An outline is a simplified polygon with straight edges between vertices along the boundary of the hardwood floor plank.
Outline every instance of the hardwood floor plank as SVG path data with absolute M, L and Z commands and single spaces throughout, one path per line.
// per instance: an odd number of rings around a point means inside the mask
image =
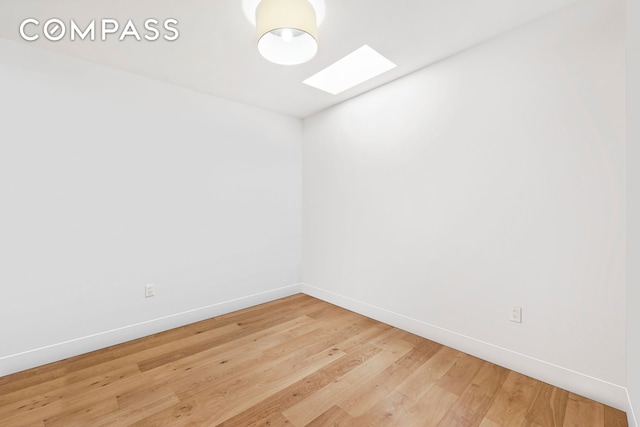
M 200 366 L 195 367 L 183 381 L 172 383 L 172 387 L 180 399 L 184 399 L 208 389 L 213 386 L 226 385 L 235 382 L 239 378 L 251 378 L 256 375 L 255 368 L 257 363 L 264 372 L 270 372 L 276 366 L 288 361 L 293 367 L 297 362 L 296 357 L 301 358 L 313 357 L 324 352 L 335 354 L 344 354 L 331 345 L 323 342 L 317 342 L 316 338 L 322 335 L 322 330 L 318 330 L 304 336 L 286 342 L 276 347 L 286 350 L 269 353 L 272 348 L 263 351 L 259 357 L 244 357 L 240 353 L 234 358 L 225 357 L 226 362 L 217 368 L 217 372 L 212 375 L 202 376 Z
M 354 421 L 352 416 L 347 413 L 337 406 L 333 406 L 328 410 L 306 425 L 306 427 L 334 427 L 349 426 L 354 425 Z
M 20 410 L 8 414 L 8 419 L 26 417 L 30 420 L 42 420 L 49 424 L 64 414 L 85 412 L 90 413 L 96 408 L 103 406 L 110 408 L 115 395 L 125 390 L 131 390 L 137 386 L 139 370 L 136 374 L 137 367 L 133 366 L 131 370 L 125 372 L 116 370 L 107 375 L 100 375 L 81 382 L 71 383 L 68 388 L 57 389 L 57 394 L 47 395 L 42 398 L 43 404 L 33 407 L 28 410 Z M 105 401 L 109 405 L 102 405 Z
M 509 370 L 489 362 L 483 362 L 482 366 L 469 385 L 440 422 L 439 421 L 438 426 L 446 427 L 461 426 L 478 426 L 486 415 L 496 396 L 508 376 Z M 450 388 L 449 391 L 455 394 Z
M 499 425 L 508 425 L 511 419 L 524 419 L 531 404 L 535 396 L 537 381 L 524 375 L 511 371 L 488 412 L 486 417 L 487 421 L 480 424 L 486 426 L 491 425 L 490 420 Z
M 501 424 L 491 420 L 488 418 L 484 418 L 479 427 L 501 427 L 505 425 L 503 424 Z
M 121 392 L 119 399 L 120 405 L 127 405 L 129 401 L 134 403 L 140 395 L 148 395 L 168 388 L 177 394 L 193 392 L 232 377 L 241 375 L 254 369 L 257 364 L 264 358 L 270 358 L 263 354 L 275 346 L 282 345 L 292 345 L 295 334 L 291 334 L 285 330 L 281 330 L 270 336 L 255 335 L 249 342 L 245 342 L 246 336 L 240 339 L 246 346 L 235 347 L 229 344 L 222 345 L 218 350 L 213 350 L 206 354 L 202 353 L 189 358 L 167 364 L 141 374 L 140 385 L 134 389 Z M 294 325 L 293 321 L 288 324 Z
M 66 373 L 60 373 L 59 371 L 57 375 L 49 378 L 47 374 L 47 379 L 41 379 L 41 382 L 23 388 L 19 388 L 12 392 L 7 394 L 0 394 L 0 407 L 11 403 L 30 398 L 35 398 L 43 394 L 54 392 L 59 389 L 71 386 L 74 384 L 102 374 L 106 375 L 114 371 L 132 364 L 118 360 L 111 360 L 77 370 L 73 370 Z
M 249 408 L 265 399 L 271 394 L 285 388 L 327 365 L 337 358 L 342 357 L 344 353 L 330 349 L 314 354 L 305 354 L 301 351 L 285 359 L 263 371 L 254 371 L 242 377 L 220 386 L 213 386 L 187 398 L 181 398 L 181 403 L 141 421 L 140 425 L 151 425 L 155 426 L 172 425 L 182 425 L 186 417 L 187 425 L 201 426 L 206 425 L 217 425 Z
M 382 324 L 378 322 L 372 325 L 368 322 L 360 322 L 361 329 L 360 329 L 355 333 L 345 333 L 341 331 L 337 331 L 336 339 L 340 342 L 336 345 L 343 351 L 349 353 L 366 344 L 370 344 L 372 340 L 388 332 L 392 327 Z
M 604 408 L 605 419 L 604 422 L 604 427 L 628 427 L 628 422 L 626 414 L 624 412 L 617 409 L 606 406 Z
M 205 332 L 234 325 L 239 328 L 246 324 L 259 324 L 260 320 L 280 316 L 289 320 L 300 317 L 300 311 L 306 308 L 317 306 L 321 301 L 306 298 L 299 294 L 294 296 L 248 308 L 181 327 L 108 348 L 117 358 L 138 354 L 144 351 L 180 341 L 191 336 Z M 262 329 L 266 329 L 265 325 Z
M 432 341 L 423 339 L 413 341 L 413 337 L 409 337 L 409 341 L 413 346 L 412 350 L 395 363 L 400 366 L 413 371 L 433 357 L 443 346 Z
M 206 340 L 192 344 L 186 343 L 179 348 L 164 353 L 158 354 L 153 357 L 139 363 L 140 370 L 144 372 L 165 364 L 177 361 L 186 357 L 191 357 L 229 342 L 235 342 L 239 338 L 254 335 L 255 333 L 264 334 L 264 330 L 255 326 L 249 327 L 240 323 L 234 325 L 233 329 L 213 339 Z M 283 329 L 287 329 L 291 323 L 296 321 L 282 317 L 281 318 L 271 319 L 263 325 L 268 330 L 271 326 Z M 298 322 L 303 321 L 300 318 Z
M 41 414 L 43 419 L 47 413 L 58 410 L 63 401 L 71 400 L 83 394 L 91 393 L 92 391 L 100 389 L 116 381 L 121 381 L 139 374 L 139 371 L 135 365 L 130 365 L 125 367 L 78 382 L 52 390 L 43 394 L 27 398 L 23 400 L 9 403 L 0 407 L 0 419 L 9 418 L 15 414 L 27 412 L 31 414 Z
M 404 344 L 404 348 L 406 348 L 410 350 L 413 349 L 413 344 L 405 340 L 410 334 L 408 332 L 395 328 L 391 328 L 378 336 L 370 340 L 371 343 L 383 349 L 383 350 L 393 346 L 393 348 L 396 348 L 402 344 Z
M 395 385 L 410 375 L 411 371 L 404 367 L 400 366 L 395 362 L 377 375 L 374 375 L 359 386 L 361 392 L 350 396 L 338 403 L 338 406 L 354 418 L 363 414 L 394 391 Z
M 408 408 L 415 406 L 415 401 L 409 397 L 397 391 L 393 391 L 386 399 L 380 401 L 373 407 L 369 409 L 366 413 L 355 419 L 354 426 L 386 426 L 407 427 L 403 420 L 406 419 Z
M 569 393 L 563 426 L 568 427 L 600 427 L 604 426 L 604 406 L 601 404 L 589 399 L 570 393 Z
M 259 359 L 261 353 L 270 346 L 289 341 L 291 337 L 283 334 L 279 342 L 257 342 L 255 347 L 243 354 L 241 350 L 214 355 L 207 359 L 191 360 L 189 364 L 182 360 L 180 364 L 169 364 L 141 374 L 140 386 L 135 389 L 121 393 L 118 399 L 121 407 L 135 405 L 140 395 L 151 395 L 169 389 L 176 393 L 189 393 L 189 389 L 193 393 L 200 389 L 204 389 L 211 384 L 224 381 L 252 370 Z M 258 343 L 262 343 L 265 348 L 256 347 Z
M 370 344 L 365 344 L 352 352 L 335 361 L 311 375 L 274 394 L 253 407 L 224 422 L 222 425 L 227 427 L 234 426 L 251 425 L 259 420 L 265 419 L 275 413 L 282 412 L 300 402 L 306 398 L 367 361 L 372 357 L 381 352 L 382 350 Z
M 258 420 L 249 424 L 230 424 L 224 423 L 218 426 L 227 425 L 241 427 L 277 427 L 281 426 L 290 427 L 293 425 L 281 414 L 283 413 L 277 413 L 271 414 L 263 419 Z
M 423 364 L 414 370 L 412 374 L 404 381 L 399 385 L 398 390 L 406 395 L 418 400 L 429 391 L 429 388 L 433 386 L 454 364 L 458 358 L 463 354 L 447 347 L 441 347 L 436 353 Z
M 358 385 L 365 381 L 368 377 L 380 373 L 410 350 L 406 345 L 402 346 L 397 343 L 394 347 L 392 343 L 388 343 L 388 348 L 379 353 L 364 363 L 315 393 L 306 399 L 283 412 L 286 418 L 290 420 L 296 425 L 305 425 L 315 418 L 323 413 L 336 404 L 352 396 L 358 389 Z
M 19 415 L 13 416 L 8 418 L 2 419 L 2 427 L 11 427 L 40 426 L 44 426 L 44 422 L 39 415 L 26 412 Z
M 540 382 L 537 385 L 536 395 L 525 416 L 525 420 L 530 422 L 534 425 L 553 427 L 563 427 L 569 393 L 568 392 L 554 387 L 548 384 Z
M 195 334 L 167 343 L 155 346 L 150 349 L 142 350 L 129 356 L 129 360 L 134 359 L 142 372 L 149 370 L 166 363 L 188 357 L 209 349 L 227 340 L 231 337 L 235 338 L 240 335 L 244 335 L 240 327 L 235 322 L 206 331 L 199 331 Z
M 33 383 L 23 388 L 17 388 L 11 392 L 4 394 L 0 394 L 0 407 L 22 400 L 39 396 L 46 393 L 51 393 L 61 388 L 67 387 L 79 382 L 85 381 L 89 378 L 102 374 L 108 374 L 123 367 L 127 364 L 113 360 L 86 367 L 76 371 L 70 370 L 67 374 L 60 369 L 56 376 L 50 377 L 47 374 L 43 380 L 42 376 L 38 376 L 40 383 Z
M 458 400 L 458 396 L 434 384 L 414 405 L 409 407 L 405 414 L 400 420 L 399 425 L 410 426 L 436 426 L 447 413 L 453 405 Z
M 482 360 L 467 354 L 459 353 L 456 358 L 453 364 L 437 382 L 440 387 L 459 396 L 465 391 L 475 376 L 484 364 Z
M 80 400 L 74 405 L 74 409 L 65 408 L 65 412 L 44 419 L 44 423 L 45 427 L 87 426 L 92 425 L 101 418 L 109 415 L 118 410 L 117 400 L 114 398 L 104 398 L 97 402 L 92 399 L 88 402 Z
M 92 421 L 91 427 L 101 427 L 130 425 L 146 418 L 175 405 L 180 402 L 175 393 L 169 390 L 164 390 L 161 392 L 157 392 L 151 395 L 145 395 L 139 398 L 138 402 L 134 405 L 123 406 L 119 404 L 119 409 Z
M 96 391 L 82 395 L 59 401 L 47 406 L 43 406 L 33 410 L 17 413 L 12 416 L 2 419 L 3 426 L 10 425 L 29 426 L 35 423 L 43 422 L 46 425 L 54 425 L 58 424 L 58 420 L 64 417 L 77 417 L 92 418 L 95 414 L 100 415 L 117 409 L 117 404 L 116 400 L 107 394 L 100 393 L 101 389 Z
M 305 295 L 299 294 L 69 359 L 0 378 L 0 423 L 1 427 L 89 426 L 93 427 L 164 426 L 222 426 L 226 427 L 331 425 L 360 426 L 508 426 L 527 427 L 581 426 L 626 427 L 626 413 L 505 369 L 452 349 Z
M 83 370 L 85 368 L 90 368 L 97 364 L 113 361 L 115 357 L 108 351 L 100 350 L 83 355 L 67 359 L 63 361 L 49 364 L 29 370 L 20 372 L 6 377 L 0 377 L 0 396 L 3 396 L 32 387 L 40 387 L 43 383 L 51 381 L 66 375 L 71 372 Z

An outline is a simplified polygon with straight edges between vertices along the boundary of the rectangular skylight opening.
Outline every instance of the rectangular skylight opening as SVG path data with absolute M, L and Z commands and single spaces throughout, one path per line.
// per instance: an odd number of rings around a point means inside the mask
M 373 78 L 397 66 L 366 44 L 358 49 L 321 71 L 305 80 L 303 83 L 334 95 L 336 95 Z

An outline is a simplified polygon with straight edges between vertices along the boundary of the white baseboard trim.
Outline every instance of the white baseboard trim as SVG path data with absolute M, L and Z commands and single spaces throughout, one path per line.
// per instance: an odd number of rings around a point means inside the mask
M 467 336 L 360 301 L 303 283 L 301 287 L 303 293 L 401 329 L 480 358 L 553 385 L 619 409 L 628 412 L 630 405 L 626 388 L 609 382 L 605 381 L 547 362 Z
M 276 289 L 210 305 L 119 328 L 59 343 L 6 356 L 0 358 L 0 377 L 68 358 L 122 343 L 221 315 L 293 295 L 301 292 L 301 284 L 295 284 Z
M 629 427 L 640 427 L 637 420 L 630 395 L 628 389 L 627 390 L 627 415 L 628 423 Z

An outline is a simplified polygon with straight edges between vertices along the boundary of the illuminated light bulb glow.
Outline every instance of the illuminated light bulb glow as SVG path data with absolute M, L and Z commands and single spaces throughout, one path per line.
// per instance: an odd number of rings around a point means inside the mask
M 289 30 L 287 27 L 287 29 L 283 29 L 281 33 L 281 36 L 284 42 L 288 43 L 292 41 L 293 39 L 293 33 L 290 28 Z

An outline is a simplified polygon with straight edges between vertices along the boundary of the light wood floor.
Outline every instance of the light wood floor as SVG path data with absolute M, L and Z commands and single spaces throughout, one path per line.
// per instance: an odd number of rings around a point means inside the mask
M 13 375 L 0 378 L 0 426 L 21 426 L 216 426 L 446 426 L 533 426 L 627 426 L 625 413 L 501 367 L 304 295 L 287 298 Z

